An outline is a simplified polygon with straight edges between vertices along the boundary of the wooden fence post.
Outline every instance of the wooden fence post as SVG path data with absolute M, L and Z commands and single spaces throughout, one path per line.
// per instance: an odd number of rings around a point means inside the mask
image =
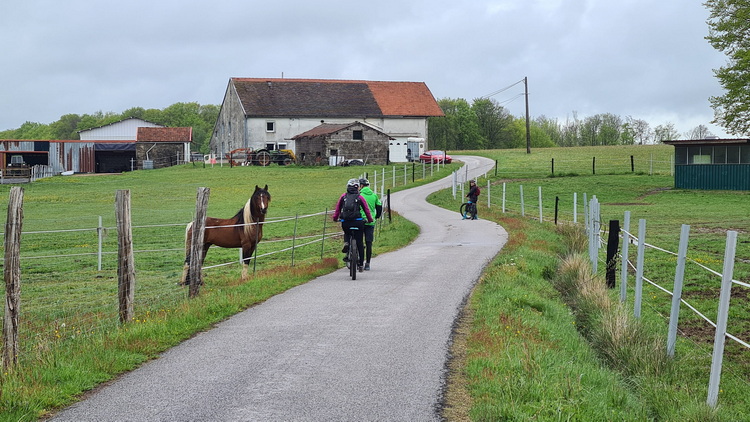
M 192 228 L 189 273 L 189 292 L 188 296 L 191 298 L 196 297 L 199 293 L 200 286 L 202 283 L 202 276 L 203 248 L 206 214 L 210 189 L 205 187 L 199 187 L 197 191 L 196 208 L 196 213 Z
M 135 280 L 135 267 L 132 242 L 131 207 L 129 190 L 117 190 L 115 208 L 118 236 L 118 283 L 119 317 L 120 323 L 126 323 L 132 319 L 134 312 L 133 308 Z
M 3 330 L 3 368 L 7 369 L 17 366 L 19 349 L 18 340 L 20 293 L 20 244 L 23 216 L 23 187 L 12 187 L 9 194 L 9 201 L 7 211 L 7 219 L 5 229 L 5 240 L 4 244 L 5 250 L 4 275 L 6 294 Z

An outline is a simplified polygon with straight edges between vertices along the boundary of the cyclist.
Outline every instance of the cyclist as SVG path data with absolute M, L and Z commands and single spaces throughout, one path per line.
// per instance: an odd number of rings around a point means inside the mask
M 467 202 L 474 205 L 468 206 L 463 216 L 463 220 L 469 218 L 468 213 L 471 212 L 471 220 L 477 220 L 477 207 L 476 205 L 481 191 L 476 184 L 476 180 L 470 180 L 470 186 L 469 191 L 466 196 L 469 200 Z
M 350 263 L 351 266 L 356 264 L 359 272 L 363 272 L 364 256 L 364 247 L 363 240 L 365 220 L 369 223 L 374 221 L 366 201 L 359 193 L 359 180 L 355 178 L 348 180 L 346 191 L 339 199 L 336 205 L 333 217 L 333 221 L 340 221 L 344 235 L 344 245 L 342 251 L 345 255 L 344 260 L 348 260 L 349 245 L 350 237 L 353 236 L 357 243 L 357 249 L 359 258 L 357 263 Z M 364 211 L 364 217 L 361 215 Z
M 375 220 L 377 220 L 382 215 L 382 203 L 377 194 L 368 186 L 370 185 L 369 180 L 365 178 L 359 179 L 360 191 L 360 195 L 365 199 L 370 210 L 375 210 Z M 372 244 L 374 240 L 375 221 L 374 222 L 364 224 L 365 256 L 364 270 L 366 271 L 370 270 L 370 264 L 372 253 Z

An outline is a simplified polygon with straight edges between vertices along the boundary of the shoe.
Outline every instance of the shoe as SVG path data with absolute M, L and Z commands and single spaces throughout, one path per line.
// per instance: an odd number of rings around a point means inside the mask
M 345 242 L 341 252 L 345 254 L 347 254 L 349 251 L 349 243 L 347 242 Z
M 369 271 L 370 269 L 370 265 L 369 263 L 365 263 L 364 268 L 365 271 Z
M 358 271 L 359 272 L 363 272 L 363 266 L 360 265 L 357 267 Z

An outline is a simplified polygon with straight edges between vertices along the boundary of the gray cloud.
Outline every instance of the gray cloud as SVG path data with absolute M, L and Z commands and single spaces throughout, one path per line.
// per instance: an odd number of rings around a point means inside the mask
M 91 0 L 37 1 L 9 0 L 0 5 L 0 82 L 0 130 L 18 127 L 26 121 L 50 123 L 67 113 L 120 112 L 131 107 L 163 108 L 178 101 L 220 105 L 229 77 L 284 77 L 424 81 L 437 98 L 464 98 L 470 101 L 528 77 L 531 115 L 565 119 L 575 112 L 581 117 L 603 112 L 645 119 L 653 126 L 671 122 L 683 133 L 702 123 L 721 136 L 725 132 L 709 123 L 713 116 L 707 97 L 722 94 L 711 70 L 723 65 L 725 58 L 706 43 L 708 10 L 696 2 L 629 0 L 614 2 L 599 0 L 507 0 L 464 2 L 446 1 L 385 1 L 370 3 L 335 1 L 262 1 L 218 0 L 211 2 L 166 0 L 105 3 Z M 492 97 L 516 115 L 523 115 L 522 84 Z

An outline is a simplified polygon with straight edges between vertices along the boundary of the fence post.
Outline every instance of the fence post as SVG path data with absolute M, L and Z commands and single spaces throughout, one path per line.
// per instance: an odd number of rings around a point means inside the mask
M 683 223 L 681 227 L 681 231 L 675 275 L 673 292 L 672 297 L 672 303 L 670 315 L 667 345 L 667 353 L 669 357 L 674 357 L 678 324 L 680 306 L 684 277 L 684 273 L 690 226 Z
M 596 169 L 595 161 L 596 163 L 595 157 L 593 157 L 592 162 L 592 174 L 595 175 L 596 173 L 595 171 Z
M 728 231 L 725 250 L 724 265 L 722 275 L 722 281 L 717 320 L 713 353 L 707 401 L 708 405 L 715 408 L 717 403 L 722 365 L 730 299 L 736 247 L 737 235 L 737 231 Z
M 118 283 L 119 317 L 120 323 L 126 323 L 132 319 L 134 311 L 133 308 L 135 280 L 135 267 L 132 243 L 131 206 L 129 190 L 117 190 L 115 207 L 118 233 Z
M 97 229 L 98 239 L 98 261 L 97 270 L 100 271 L 102 270 L 103 238 L 103 232 L 104 230 L 102 222 L 102 216 L 98 216 L 98 225 Z
M 452 194 L 454 201 L 456 198 L 456 194 L 457 190 L 456 186 L 457 182 L 457 175 L 455 170 L 451 175 L 452 177 Z
M 645 219 L 639 219 L 639 221 L 637 255 L 635 289 L 635 294 L 634 315 L 637 319 L 641 317 L 641 307 L 642 297 L 644 262 L 645 243 L 646 221 Z
M 502 199 L 502 212 L 505 213 L 506 211 L 506 182 L 503 182 Z
M 20 306 L 20 246 L 23 217 L 23 200 L 24 192 L 23 188 L 15 186 L 10 189 L 5 230 L 4 278 L 6 293 L 3 324 L 3 369 L 8 369 L 17 366 L 19 350 L 18 338 Z
M 632 155 L 630 156 L 631 172 L 634 172 L 634 156 Z
M 538 198 L 539 214 L 539 218 L 540 224 L 543 220 L 543 216 L 542 199 L 542 189 L 540 185 L 538 188 Z
M 525 215 L 525 208 L 523 190 L 523 186 L 521 185 L 519 185 L 520 189 L 520 193 L 521 209 L 521 214 L 523 218 Z
M 294 267 L 295 250 L 298 221 L 298 213 L 295 213 L 295 221 L 293 233 L 292 246 L 291 262 L 291 266 Z
M 609 220 L 609 230 L 607 247 L 606 276 L 607 287 L 612 288 L 616 287 L 616 256 L 618 248 L 620 228 L 619 224 L 619 220 Z
M 189 266 L 189 298 L 197 297 L 202 281 L 203 245 L 207 207 L 210 191 L 210 189 L 205 187 L 199 187 L 197 193 L 195 219 L 193 220 Z
M 326 225 L 327 221 L 328 213 L 327 207 L 326 206 L 323 221 L 323 229 L 321 243 L 321 260 L 323 259 L 324 255 L 324 246 L 326 235 Z
M 551 161 L 551 173 L 553 177 L 554 175 L 554 158 L 552 158 Z
M 408 183 L 408 179 L 407 177 L 408 175 L 407 170 L 407 166 L 408 165 L 404 164 L 404 185 L 405 187 Z
M 488 210 L 491 206 L 491 204 L 490 191 L 491 183 L 488 179 L 487 181 L 487 202 Z
M 627 280 L 629 256 L 630 230 L 630 211 L 625 211 L 624 216 L 623 236 L 622 247 L 621 281 L 620 296 L 620 302 L 624 303 L 626 299 Z
M 555 199 L 555 203 L 554 220 L 554 224 L 557 225 L 558 223 L 559 202 L 559 196 L 556 196 Z
M 387 192 L 388 210 L 388 219 L 390 224 L 392 221 L 391 208 L 390 204 L 391 200 L 390 195 L 390 190 L 389 188 Z
M 573 195 L 573 222 L 576 223 L 577 223 L 577 192 L 574 192 Z

